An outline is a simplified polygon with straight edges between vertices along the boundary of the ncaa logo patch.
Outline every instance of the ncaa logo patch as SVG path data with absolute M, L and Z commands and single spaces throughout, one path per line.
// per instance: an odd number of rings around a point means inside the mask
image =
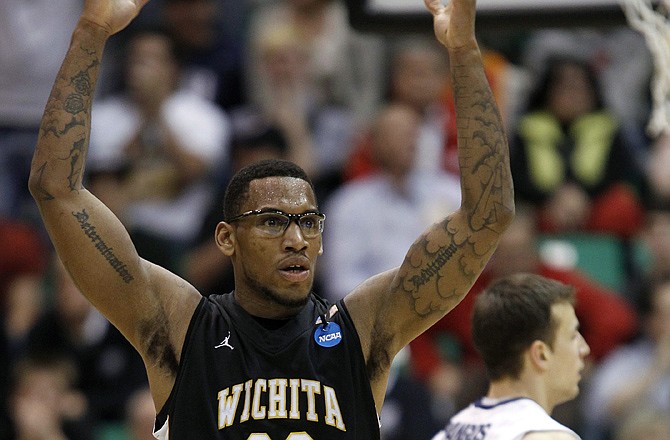
M 317 344 L 323 347 L 332 347 L 338 345 L 342 340 L 342 335 L 340 326 L 334 322 L 327 322 L 325 326 L 319 325 L 315 331 L 314 338 Z

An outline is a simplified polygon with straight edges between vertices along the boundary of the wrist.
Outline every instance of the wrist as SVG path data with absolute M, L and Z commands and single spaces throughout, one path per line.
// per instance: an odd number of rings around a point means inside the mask
M 96 22 L 92 21 L 87 18 L 82 16 L 78 21 L 73 34 L 73 38 L 79 38 L 88 41 L 96 41 L 105 42 L 111 35 L 110 29 Z
M 481 53 L 477 41 L 473 39 L 473 40 L 467 43 L 460 45 L 456 47 L 447 47 L 450 60 L 466 60 L 470 58 L 474 58 L 481 59 Z

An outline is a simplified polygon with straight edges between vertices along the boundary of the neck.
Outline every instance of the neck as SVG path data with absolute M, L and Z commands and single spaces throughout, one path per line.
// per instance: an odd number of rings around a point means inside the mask
M 254 317 L 263 319 L 278 320 L 288 319 L 298 314 L 305 304 L 305 301 L 298 304 L 291 305 L 281 304 L 259 293 L 250 294 L 237 289 L 234 292 L 235 301 L 248 313 Z
M 517 380 L 506 378 L 491 382 L 487 395 L 488 398 L 499 400 L 504 400 L 522 397 L 530 399 L 538 403 L 549 415 L 553 410 L 554 405 L 550 403 L 547 397 L 543 386 L 536 381 L 530 380 Z

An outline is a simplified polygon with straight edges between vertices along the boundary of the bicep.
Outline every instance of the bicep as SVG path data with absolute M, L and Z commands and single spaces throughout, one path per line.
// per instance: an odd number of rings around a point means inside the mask
M 118 218 L 103 204 L 85 189 L 81 189 L 76 195 L 41 203 L 40 207 L 45 224 L 59 257 L 78 288 L 87 299 L 134 344 L 138 323 L 157 307 L 162 279 L 168 280 L 168 274 L 150 270 L 152 264 L 140 258 L 125 228 Z
M 497 230 L 485 228 L 474 228 L 460 210 L 443 221 L 432 226 L 416 240 L 409 250 L 388 291 L 388 296 L 384 302 L 379 325 L 387 327 L 387 332 L 393 335 L 397 350 L 401 348 L 430 327 L 458 304 L 465 296 L 481 272 L 497 245 L 500 235 Z

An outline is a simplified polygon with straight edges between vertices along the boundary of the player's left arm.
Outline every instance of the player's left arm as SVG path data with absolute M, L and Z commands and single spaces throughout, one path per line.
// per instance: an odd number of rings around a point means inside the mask
M 512 221 L 514 214 L 514 197 L 507 142 L 500 115 L 484 70 L 479 48 L 474 36 L 475 0 L 452 0 L 447 7 L 442 7 L 439 0 L 425 0 L 434 17 L 436 36 L 449 50 L 450 70 L 456 104 L 462 199 L 461 207 L 442 221 L 431 226 L 411 246 L 401 266 L 372 278 L 360 286 L 347 297 L 347 306 L 356 324 L 368 366 L 368 370 L 379 409 L 385 392 L 388 370 L 395 354 L 413 339 L 431 326 L 457 305 L 468 292 L 494 251 L 501 235 Z

